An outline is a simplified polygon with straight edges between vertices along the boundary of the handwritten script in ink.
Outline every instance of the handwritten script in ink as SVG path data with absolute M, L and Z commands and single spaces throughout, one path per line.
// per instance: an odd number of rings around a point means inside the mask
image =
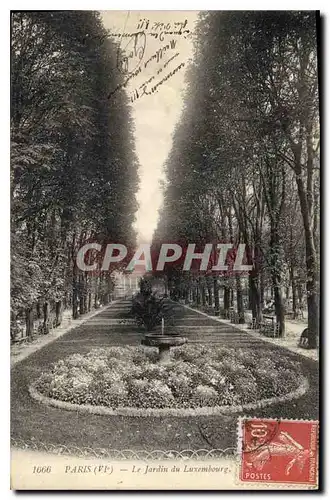
M 128 88 L 131 103 L 145 96 L 156 94 L 160 87 L 184 67 L 186 63 L 180 52 L 180 45 L 182 41 L 190 37 L 191 33 L 187 26 L 188 20 L 168 22 L 154 21 L 144 18 L 139 21 L 132 31 L 127 30 L 122 33 L 112 33 L 111 36 L 118 40 L 117 63 L 117 70 L 124 75 L 124 81 L 109 92 L 108 98 L 112 97 L 120 88 Z

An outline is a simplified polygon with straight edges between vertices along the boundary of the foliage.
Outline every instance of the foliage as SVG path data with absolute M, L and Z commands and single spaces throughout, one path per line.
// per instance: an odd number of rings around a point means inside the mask
M 75 260 L 78 249 L 88 240 L 103 242 L 118 240 L 129 246 L 135 243 L 135 233 L 132 226 L 137 205 L 135 195 L 137 188 L 137 159 L 134 151 L 133 130 L 128 100 L 124 91 L 118 91 L 113 99 L 108 99 L 109 88 L 120 83 L 123 77 L 115 71 L 117 47 L 108 38 L 98 13 L 91 11 L 16 11 L 11 13 L 11 149 L 12 241 L 12 308 L 13 318 L 39 303 L 65 301 L 67 306 L 72 305 L 74 317 L 86 310 L 89 298 L 104 301 L 112 286 L 109 275 L 88 276 L 76 269 Z
M 291 361 L 289 356 L 281 355 L 270 361 L 267 356 L 267 351 L 254 353 L 249 349 L 239 349 L 214 347 L 207 347 L 203 345 L 189 345 L 172 349 L 173 355 L 169 363 L 163 364 L 157 362 L 156 350 L 142 347 L 116 347 L 95 349 L 84 355 L 75 354 L 55 363 L 50 371 L 43 373 L 37 382 L 36 388 L 47 397 L 80 404 L 102 405 L 113 408 L 124 407 L 151 408 L 192 408 L 252 403 L 265 398 L 283 395 L 297 388 L 301 379 L 300 365 Z
M 132 306 L 132 314 L 135 318 L 138 324 L 145 327 L 149 331 L 153 330 L 155 327 L 161 323 L 162 318 L 171 319 L 172 317 L 175 306 L 167 297 L 161 296 L 163 297 L 158 296 L 157 292 L 153 292 L 152 287 L 152 279 L 143 278 L 140 282 L 140 292 L 133 297 Z
M 165 299 L 158 297 L 154 292 L 149 295 L 145 295 L 140 293 L 136 295 L 133 299 L 132 308 L 132 313 L 136 320 L 139 325 L 145 327 L 149 331 L 153 330 L 156 326 L 160 324 L 163 316 L 164 307 L 164 303 Z
M 275 310 L 281 334 L 284 334 L 284 305 L 282 289 L 291 285 L 294 311 L 305 290 L 307 297 L 310 345 L 315 347 L 318 325 L 319 174 L 319 135 L 316 18 L 314 12 L 285 11 L 281 12 L 246 11 L 242 12 L 201 12 L 196 32 L 195 43 L 195 56 L 188 71 L 183 111 L 173 137 L 173 144 L 165 165 L 164 201 L 154 240 L 155 245 L 162 241 L 194 242 L 201 246 L 216 241 L 247 244 L 247 260 L 253 264 L 253 271 L 248 278 L 250 305 L 254 317 L 260 317 L 264 292 L 271 287 L 275 301 Z M 194 299 L 205 306 L 206 277 L 201 272 L 184 276 L 164 268 L 170 287 L 176 290 L 175 295 L 186 297 L 192 291 Z M 243 280 L 217 277 L 212 275 L 224 289 L 224 309 L 228 309 L 230 291 L 236 291 L 237 309 L 243 315 L 242 286 Z M 213 292 L 207 292 L 211 302 L 213 293 L 217 309 L 219 300 L 217 286 Z

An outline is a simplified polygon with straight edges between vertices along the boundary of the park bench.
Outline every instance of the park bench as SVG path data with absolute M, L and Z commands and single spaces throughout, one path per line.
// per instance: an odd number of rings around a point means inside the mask
M 251 321 L 248 325 L 248 328 L 254 330 L 258 330 L 260 326 L 260 325 L 257 320 L 257 318 L 253 317 L 252 317 Z
M 262 320 L 260 326 L 260 332 L 266 336 L 270 336 L 274 337 L 278 336 L 278 332 L 279 330 L 278 325 L 276 322 L 276 316 L 267 315 L 263 315 Z
M 299 320 L 304 319 L 303 316 L 303 312 L 300 308 L 299 311 L 298 309 L 294 315 L 294 312 L 292 311 L 290 311 L 286 313 L 286 316 L 290 319 L 297 319 Z
M 239 317 L 238 312 L 234 310 L 230 310 L 229 312 L 229 316 L 230 322 L 234 324 L 238 324 L 239 322 Z
M 11 339 L 11 343 L 14 344 L 20 344 L 28 341 L 28 337 L 26 336 L 24 337 L 15 337 Z

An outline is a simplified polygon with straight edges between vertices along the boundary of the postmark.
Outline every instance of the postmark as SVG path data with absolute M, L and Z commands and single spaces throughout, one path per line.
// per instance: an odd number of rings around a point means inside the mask
M 256 483 L 283 483 L 316 485 L 318 474 L 318 421 L 308 421 L 277 419 L 268 419 L 245 417 L 239 420 L 239 478 L 241 482 Z

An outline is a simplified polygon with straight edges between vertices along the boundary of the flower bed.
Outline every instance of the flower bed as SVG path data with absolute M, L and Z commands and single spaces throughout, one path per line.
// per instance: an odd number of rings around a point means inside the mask
M 115 347 L 94 349 L 86 355 L 75 354 L 55 363 L 49 372 L 43 373 L 34 385 L 35 390 L 41 395 L 51 399 L 81 405 L 93 405 L 116 409 L 125 408 L 156 409 L 167 408 L 178 409 L 232 406 L 254 403 L 260 400 L 283 396 L 297 389 L 303 379 L 299 364 L 293 361 L 286 355 L 278 355 L 273 359 L 269 359 L 261 349 L 254 353 L 251 349 L 236 349 L 212 346 L 194 345 L 187 345 L 172 349 L 172 360 L 164 365 L 157 362 L 158 353 L 157 349 L 140 347 Z

